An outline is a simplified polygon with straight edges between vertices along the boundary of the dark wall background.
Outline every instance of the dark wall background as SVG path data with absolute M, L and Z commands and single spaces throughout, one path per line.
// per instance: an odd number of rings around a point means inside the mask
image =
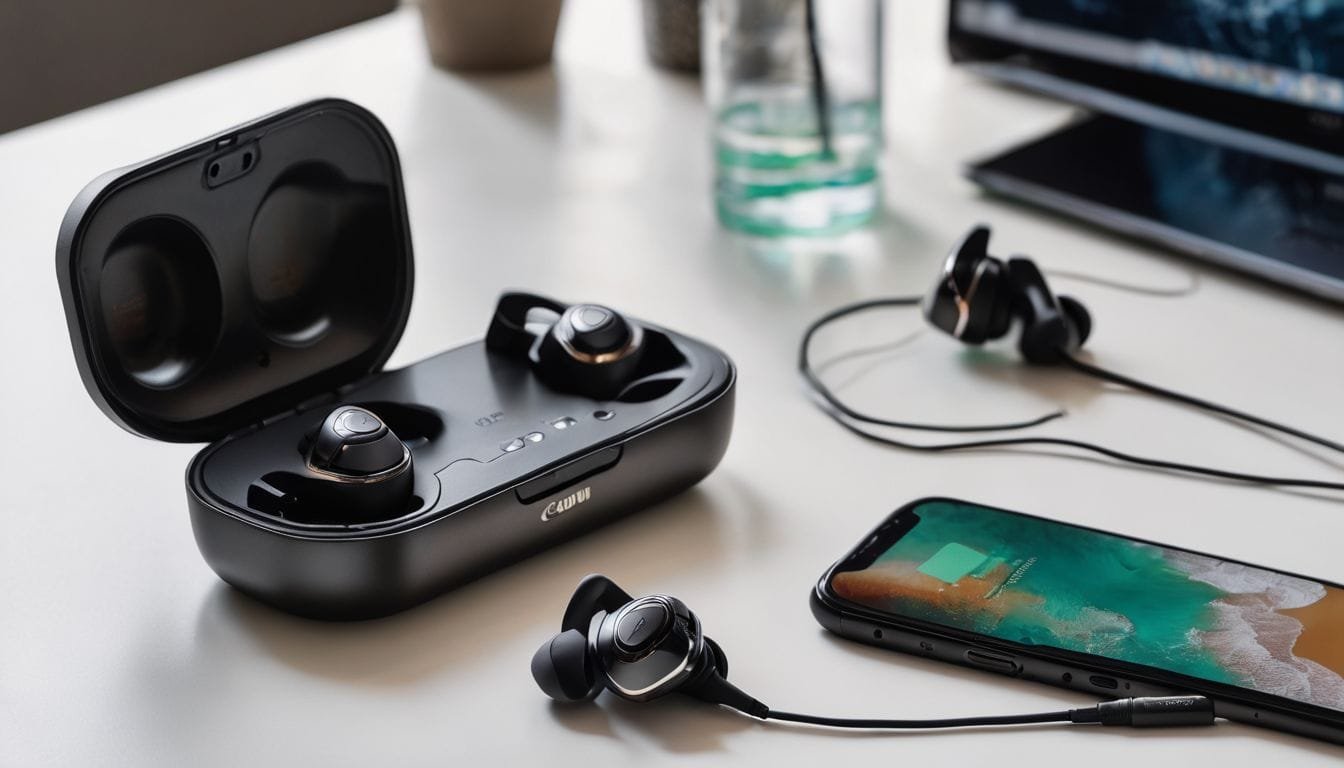
M 385 13 L 398 6 L 398 0 L 0 0 L 0 133 Z

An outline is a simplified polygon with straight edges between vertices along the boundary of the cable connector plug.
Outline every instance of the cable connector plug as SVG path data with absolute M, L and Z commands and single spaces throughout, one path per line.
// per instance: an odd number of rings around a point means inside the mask
M 1154 727 L 1213 725 L 1215 716 L 1212 701 L 1204 696 L 1184 696 L 1146 697 L 1126 698 L 1103 702 L 1094 707 L 1070 710 L 1070 718 L 1073 723 L 1097 723 L 1108 726 Z

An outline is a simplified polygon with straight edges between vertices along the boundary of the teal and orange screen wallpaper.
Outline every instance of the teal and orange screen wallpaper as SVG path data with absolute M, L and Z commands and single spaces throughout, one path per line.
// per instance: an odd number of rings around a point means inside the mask
M 1139 664 L 1344 711 L 1344 588 L 1050 521 L 967 504 L 938 501 L 918 505 L 915 525 L 864 569 L 837 572 L 831 580 L 832 592 L 846 600 L 881 611 L 1023 644 L 1059 648 Z

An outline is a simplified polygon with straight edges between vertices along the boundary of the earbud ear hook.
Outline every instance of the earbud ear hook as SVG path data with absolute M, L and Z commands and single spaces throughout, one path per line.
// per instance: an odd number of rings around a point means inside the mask
M 576 629 L 586 634 L 592 617 L 599 611 L 613 613 L 635 599 L 606 577 L 599 574 L 590 574 L 583 579 L 575 590 L 567 606 L 562 619 L 561 631 Z
M 485 340 L 487 349 L 508 354 L 525 356 L 529 353 L 537 338 L 526 329 L 528 311 L 535 308 L 543 308 L 554 312 L 558 315 L 563 314 L 566 307 L 558 302 L 538 295 L 521 292 L 505 292 L 498 301 Z
M 1015 313 L 1024 321 L 1018 345 L 1024 359 L 1031 363 L 1048 365 L 1057 363 L 1078 351 L 1090 329 L 1090 319 L 1080 303 L 1073 301 L 1075 311 L 1081 314 L 1077 318 L 1066 309 L 1050 289 L 1042 272 L 1029 258 L 1018 256 L 1007 261 L 1005 273 L 1008 284 L 1013 287 L 1010 295 Z

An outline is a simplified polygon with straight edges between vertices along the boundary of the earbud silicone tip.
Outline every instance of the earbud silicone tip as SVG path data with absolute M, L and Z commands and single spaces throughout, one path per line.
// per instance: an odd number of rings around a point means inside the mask
M 1073 325 L 1077 334 L 1079 347 L 1087 340 L 1092 329 L 1092 320 L 1089 312 L 1082 303 L 1070 296 L 1060 294 L 1057 298 L 1065 315 Z
M 597 683 L 588 655 L 587 639 L 580 631 L 571 629 L 558 634 L 539 648 L 532 658 L 531 671 L 535 681 L 545 694 L 556 701 L 567 702 L 578 702 L 594 698 L 601 688 Z
M 705 636 L 704 641 L 712 653 L 714 661 L 714 666 L 719 675 L 727 680 L 728 672 L 728 661 L 724 652 L 720 646 L 711 638 Z

